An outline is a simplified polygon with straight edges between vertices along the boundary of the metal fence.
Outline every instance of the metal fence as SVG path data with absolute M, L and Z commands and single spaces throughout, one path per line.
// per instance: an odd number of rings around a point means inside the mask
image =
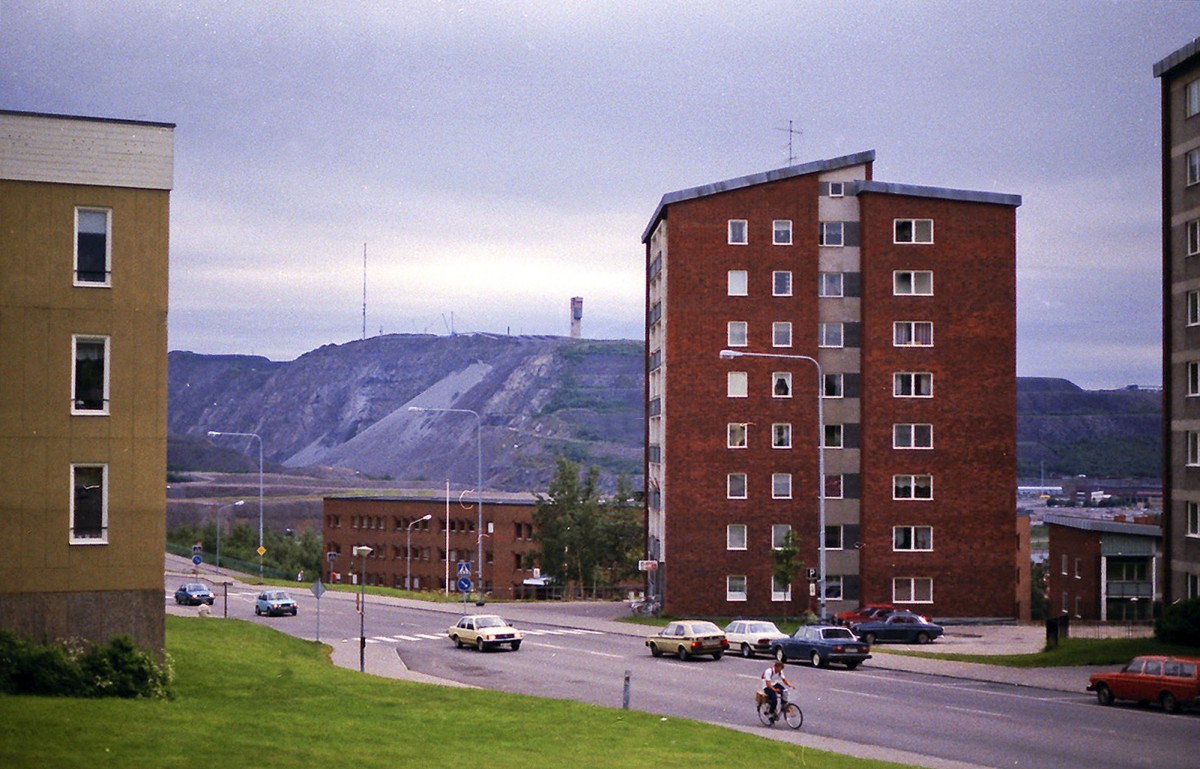
M 259 573 L 259 564 L 255 562 L 249 562 L 224 555 L 221 556 L 220 568 L 238 571 L 257 577 Z M 263 577 L 288 580 L 294 579 L 296 575 L 282 570 L 263 565 Z M 191 546 L 179 545 L 167 542 L 166 550 L 172 554 L 188 558 L 192 558 L 193 552 Z M 215 566 L 215 556 L 210 553 L 204 553 L 204 564 L 210 567 Z

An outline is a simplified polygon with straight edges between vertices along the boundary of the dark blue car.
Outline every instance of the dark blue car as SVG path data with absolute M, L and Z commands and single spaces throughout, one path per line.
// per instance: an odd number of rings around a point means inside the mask
M 850 628 L 857 636 L 869 645 L 885 641 L 922 644 L 929 643 L 943 634 L 943 628 L 939 625 L 930 622 L 922 616 L 906 611 L 896 611 L 877 621 L 870 621 L 854 625 Z
M 865 660 L 871 657 L 868 644 L 861 642 L 847 627 L 814 625 L 801 627 L 791 636 L 774 640 L 772 644 L 772 653 L 776 660 L 784 662 L 790 659 L 806 659 L 815 667 L 827 667 L 830 663 L 843 664 L 852 670 Z

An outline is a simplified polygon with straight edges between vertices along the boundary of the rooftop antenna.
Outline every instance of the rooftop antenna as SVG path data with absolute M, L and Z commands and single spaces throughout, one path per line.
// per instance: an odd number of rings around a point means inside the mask
M 364 242 L 363 253 L 363 288 L 362 311 L 362 339 L 365 340 L 366 336 L 366 308 L 367 286 L 367 244 Z
M 802 129 L 793 129 L 793 120 L 789 120 L 787 129 L 777 128 L 774 130 L 785 131 L 788 133 L 788 156 L 787 165 L 791 166 L 795 164 L 796 160 L 793 150 L 793 136 L 799 136 L 803 134 Z

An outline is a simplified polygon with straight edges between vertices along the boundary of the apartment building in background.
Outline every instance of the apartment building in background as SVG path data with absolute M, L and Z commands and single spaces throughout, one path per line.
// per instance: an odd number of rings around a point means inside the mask
M 867 602 L 887 602 L 931 616 L 1013 618 L 1023 613 L 1017 593 L 1015 303 L 1016 195 L 888 183 L 873 180 L 873 150 L 667 193 L 643 233 L 646 263 L 646 454 L 647 556 L 658 568 L 648 572 L 648 588 L 671 614 L 794 616 L 806 610 L 835 612 Z
M 1200 596 L 1200 37 L 1155 64 L 1153 70 L 1161 85 L 1163 354 L 1164 416 L 1163 422 L 1164 480 L 1163 548 L 1165 552 L 1164 603 Z
M 173 182 L 173 124 L 0 111 L 0 331 L 0 458 L 0 626 L 38 642 L 77 637 L 102 642 L 117 634 L 129 635 L 142 647 L 160 652 L 164 646 L 163 569 L 165 526 L 169 197 Z
M 1154 515 L 1133 516 L 1133 521 L 1124 515 L 1107 518 L 1063 514 L 1044 514 L 1043 520 L 1048 532 L 1048 555 L 1045 572 L 1048 617 L 1056 615 L 1095 621 L 1148 621 L 1152 619 L 1155 606 L 1161 598 L 1159 586 L 1161 529 Z

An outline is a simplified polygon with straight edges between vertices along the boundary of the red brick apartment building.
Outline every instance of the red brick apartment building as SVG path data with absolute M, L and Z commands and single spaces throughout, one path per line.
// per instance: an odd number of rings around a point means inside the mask
M 1047 513 L 1043 518 L 1048 530 L 1048 558 L 1046 564 L 1047 602 L 1048 616 L 1065 615 L 1084 620 L 1115 621 L 1147 621 L 1153 618 L 1153 606 L 1161 600 L 1160 570 L 1162 529 L 1157 522 L 1157 516 L 1137 516 L 1131 522 L 1123 517 L 1108 519 Z
M 325 580 L 356 585 L 363 572 L 363 562 L 352 555 L 354 546 L 372 547 L 365 566 L 365 584 L 404 588 L 411 568 L 411 590 L 455 592 L 456 566 L 459 562 L 471 562 L 471 580 L 476 581 L 478 512 L 473 495 L 466 494 L 461 504 L 457 495 L 449 501 L 432 496 L 386 497 L 328 497 L 323 500 L 324 551 L 335 555 L 324 564 Z M 532 548 L 534 497 L 528 494 L 492 494 L 483 498 L 484 592 L 498 598 L 534 597 L 537 590 L 525 580 L 535 581 L 536 570 L 524 566 L 524 554 Z
M 647 265 L 646 399 L 647 558 L 659 562 L 647 585 L 669 614 L 792 615 L 809 608 L 830 614 L 865 602 L 886 601 L 929 615 L 945 617 L 1018 617 L 1016 596 L 1015 213 L 1022 200 L 1015 195 L 885 183 L 872 180 L 873 150 L 669 193 L 662 198 L 643 235 Z M 805 570 L 782 582 L 774 576 L 774 553 L 791 531 Z

